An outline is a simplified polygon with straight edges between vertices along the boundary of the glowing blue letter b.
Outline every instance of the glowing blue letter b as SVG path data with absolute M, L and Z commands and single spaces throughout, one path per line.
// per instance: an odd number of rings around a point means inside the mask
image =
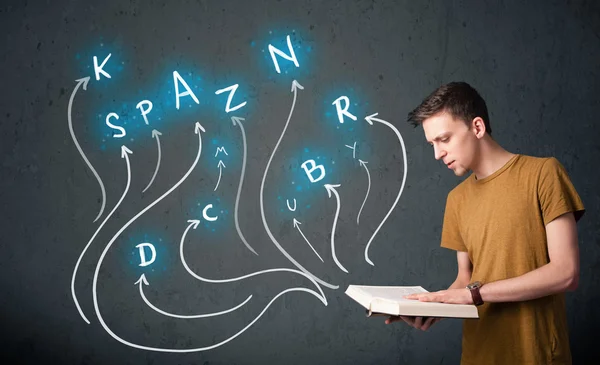
M 323 166 L 324 165 L 318 165 L 317 167 L 315 161 L 311 159 L 304 162 L 301 166 L 302 167 L 312 183 L 318 182 L 318 181 L 322 180 L 325 176 L 325 170 Z M 317 168 L 320 172 L 320 173 L 319 177 L 315 179 L 312 174 L 314 170 L 316 170 Z M 307 168 L 307 165 L 311 165 L 310 168 Z

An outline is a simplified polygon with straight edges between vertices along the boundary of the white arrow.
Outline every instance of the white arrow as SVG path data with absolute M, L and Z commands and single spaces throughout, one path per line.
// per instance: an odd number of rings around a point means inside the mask
M 323 263 L 324 261 L 311 244 L 305 236 L 301 230 L 300 227 L 301 222 L 297 221 L 294 217 L 293 221 L 293 225 L 300 233 L 304 239 L 318 257 Z
M 239 236 L 242 241 L 246 246 L 249 250 L 258 256 L 257 252 L 252 248 L 243 235 L 239 226 L 239 199 L 240 199 L 245 172 L 246 163 L 247 149 L 246 134 L 242 122 L 244 118 L 233 116 L 231 119 L 234 126 L 238 125 L 240 129 L 242 134 L 243 146 L 243 160 L 241 173 L 235 205 L 234 213 L 234 217 L 236 229 Z
M 374 238 L 397 204 L 402 193 L 405 185 L 407 174 L 407 159 L 406 148 L 402 137 L 400 133 L 397 128 L 387 121 L 376 118 L 374 117 L 378 115 L 378 112 L 364 118 L 372 126 L 374 121 L 383 124 L 392 129 L 395 133 L 401 145 L 403 156 L 403 177 L 400 189 L 398 194 L 392 206 L 378 227 L 373 234 L 368 243 L 365 249 L 365 259 L 370 265 L 374 266 L 373 262 L 369 259 L 368 252 L 370 246 Z
M 96 171 L 87 158 L 82 149 L 75 135 L 73 127 L 72 118 L 72 105 L 76 94 L 80 86 L 82 86 L 83 90 L 87 90 L 87 86 L 90 79 L 90 77 L 86 77 L 76 80 L 77 84 L 74 89 L 71 95 L 68 106 L 68 124 L 71 136 L 80 154 L 96 178 L 100 186 L 102 195 L 102 202 L 100 210 L 97 216 L 94 220 L 94 222 L 98 220 L 102 214 L 104 210 L 106 201 L 106 194 L 104 185 L 101 179 Z
M 174 186 L 128 221 L 112 238 L 106 246 L 100 257 L 94 273 L 93 284 L 93 299 L 95 312 L 103 328 L 116 340 L 126 345 L 138 348 L 153 350 L 153 348 L 146 347 L 130 343 L 117 336 L 107 325 L 104 321 L 99 308 L 97 290 L 97 283 L 100 269 L 105 256 L 112 245 L 119 235 L 137 219 L 147 211 L 171 193 L 184 182 L 194 169 L 198 162 L 201 154 L 202 146 L 202 139 L 200 131 L 205 132 L 204 128 L 198 123 L 196 122 L 194 131 L 198 136 L 199 146 L 197 155 L 192 165 L 186 173 Z
M 131 173 L 130 162 L 127 154 L 132 154 L 132 151 L 123 145 L 121 148 L 121 158 L 125 158 L 127 169 L 127 183 L 124 191 L 121 197 L 109 214 L 108 214 L 92 236 L 83 250 L 78 259 L 73 272 L 71 283 L 71 290 L 72 296 L 79 313 L 86 323 L 90 324 L 90 322 L 84 314 L 80 306 L 76 296 L 75 289 L 75 282 L 78 268 L 83 257 L 92 242 L 108 220 L 120 205 L 124 199 L 128 192 L 130 186 L 131 178 Z
M 189 274 L 198 280 L 209 283 L 226 283 L 238 281 L 258 275 L 273 272 L 292 272 L 303 276 L 310 280 L 316 287 L 319 291 L 320 295 L 311 290 L 309 291 L 319 299 L 327 306 L 327 301 L 321 288 L 312 276 L 298 270 L 284 268 L 268 269 L 237 277 L 226 279 L 211 279 L 198 275 L 190 268 L 185 259 L 183 248 L 186 236 L 190 229 L 197 229 L 200 222 L 199 220 L 188 220 L 188 223 L 190 223 L 182 235 L 180 243 L 180 258 L 184 267 Z
M 129 342 L 120 338 L 117 338 L 120 342 L 128 346 L 140 349 L 158 352 L 179 353 L 188 353 L 205 351 L 214 349 L 223 345 L 231 341 L 239 336 L 248 329 L 261 318 L 261 317 L 267 310 L 278 298 L 287 293 L 296 291 L 299 292 L 307 292 L 314 295 L 315 293 L 311 290 L 299 287 L 297 288 L 292 288 L 284 290 L 275 296 L 256 317 L 250 323 L 233 335 L 224 340 L 210 346 L 201 347 L 185 349 L 159 348 L 140 345 Z
M 226 167 L 222 161 L 223 160 L 219 160 L 218 166 L 219 170 L 219 177 L 216 185 L 213 191 L 216 191 L 219 185 L 221 179 L 222 173 L 222 168 L 225 167 Z
M 359 211 L 357 217 L 357 224 L 359 224 L 360 215 L 369 195 L 371 184 L 371 180 L 369 171 L 366 165 L 368 162 L 360 160 L 359 158 L 359 163 L 364 167 L 367 174 L 368 180 L 368 186 L 367 190 L 366 195 Z
M 152 184 L 159 170 L 161 159 L 161 148 L 159 136 L 163 134 L 162 133 L 155 129 L 153 129 L 152 134 L 152 138 L 155 138 L 157 142 L 158 154 L 157 164 L 153 175 L 149 183 L 146 188 L 142 191 L 142 193 L 146 191 Z
M 335 262 L 340 269 L 345 272 L 348 273 L 347 269 L 338 261 L 335 250 L 335 243 L 334 241 L 337 221 L 339 216 L 340 208 L 340 198 L 338 193 L 335 188 L 340 186 L 340 184 L 333 185 L 329 184 L 323 184 L 326 189 L 330 199 L 332 191 L 336 198 L 337 206 L 332 228 L 331 237 L 331 245 L 332 255 Z
M 252 297 L 252 294 L 242 303 L 232 308 L 223 311 L 203 314 L 195 315 L 183 315 L 173 314 L 162 310 L 153 305 L 146 297 L 143 290 L 143 285 L 149 285 L 144 273 L 139 277 L 139 280 L 135 282 L 135 285 L 139 284 L 139 288 L 140 294 L 143 299 L 148 306 L 157 312 L 167 316 L 176 318 L 189 319 L 204 318 L 218 316 L 225 314 L 230 313 L 244 306 Z
M 239 336 L 253 325 L 279 297 L 287 293 L 296 291 L 308 293 L 317 297 L 326 307 L 328 303 L 322 290 L 316 281 L 310 276 L 298 270 L 282 268 L 265 270 L 235 278 L 214 280 L 202 277 L 194 273 L 187 264 L 183 252 L 183 246 L 187 234 L 190 229 L 196 229 L 201 221 L 198 220 L 187 220 L 190 223 L 182 235 L 180 246 L 180 254 L 182 263 L 188 272 L 194 277 L 202 281 L 212 283 L 220 283 L 233 282 L 261 274 L 273 272 L 292 272 L 304 276 L 314 284 L 321 294 L 309 289 L 300 287 L 290 288 L 282 291 L 273 298 L 256 317 L 256 318 L 238 332 L 226 339 L 220 342 L 210 346 L 186 349 L 176 349 L 151 347 L 135 344 L 122 339 L 118 337 L 108 329 L 109 333 L 120 342 L 132 347 L 147 350 L 159 352 L 187 353 L 204 351 L 214 349 L 227 343 Z M 144 282 L 147 285 L 146 277 L 141 277 L 136 284 L 140 283 L 140 288 Z
M 303 272 L 313 277 L 316 281 L 325 286 L 332 289 L 336 289 L 340 286 L 330 284 L 316 277 L 296 261 L 277 241 L 269 228 L 265 217 L 264 200 L 264 186 L 269 168 L 275 154 L 284 136 L 292 116 L 297 98 L 297 90 L 304 88 L 296 80 L 293 80 L 291 90 L 294 94 L 293 101 L 287 121 L 277 143 L 272 152 L 264 172 L 261 184 L 260 195 L 260 206 L 262 221 L 266 231 L 271 240 L 284 255 L 292 263 Z

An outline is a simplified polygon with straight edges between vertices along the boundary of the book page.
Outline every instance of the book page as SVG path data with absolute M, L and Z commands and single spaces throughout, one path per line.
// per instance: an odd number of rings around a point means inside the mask
M 423 288 L 419 286 L 393 287 L 394 286 L 386 287 L 374 287 L 364 286 L 359 289 L 366 294 L 373 298 L 378 298 L 386 300 L 395 301 L 413 301 L 413 300 L 404 298 L 405 295 L 416 293 L 427 293 L 428 291 Z

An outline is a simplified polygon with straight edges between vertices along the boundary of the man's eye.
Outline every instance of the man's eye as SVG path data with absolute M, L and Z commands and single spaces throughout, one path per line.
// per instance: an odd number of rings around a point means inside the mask
M 450 138 L 445 138 L 440 141 L 444 142 L 447 142 L 449 139 Z

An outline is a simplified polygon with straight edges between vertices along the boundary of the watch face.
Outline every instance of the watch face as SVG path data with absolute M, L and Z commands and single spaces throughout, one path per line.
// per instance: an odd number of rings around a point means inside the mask
M 480 282 L 479 281 L 475 281 L 475 282 L 468 284 L 467 288 L 472 289 L 480 286 Z

